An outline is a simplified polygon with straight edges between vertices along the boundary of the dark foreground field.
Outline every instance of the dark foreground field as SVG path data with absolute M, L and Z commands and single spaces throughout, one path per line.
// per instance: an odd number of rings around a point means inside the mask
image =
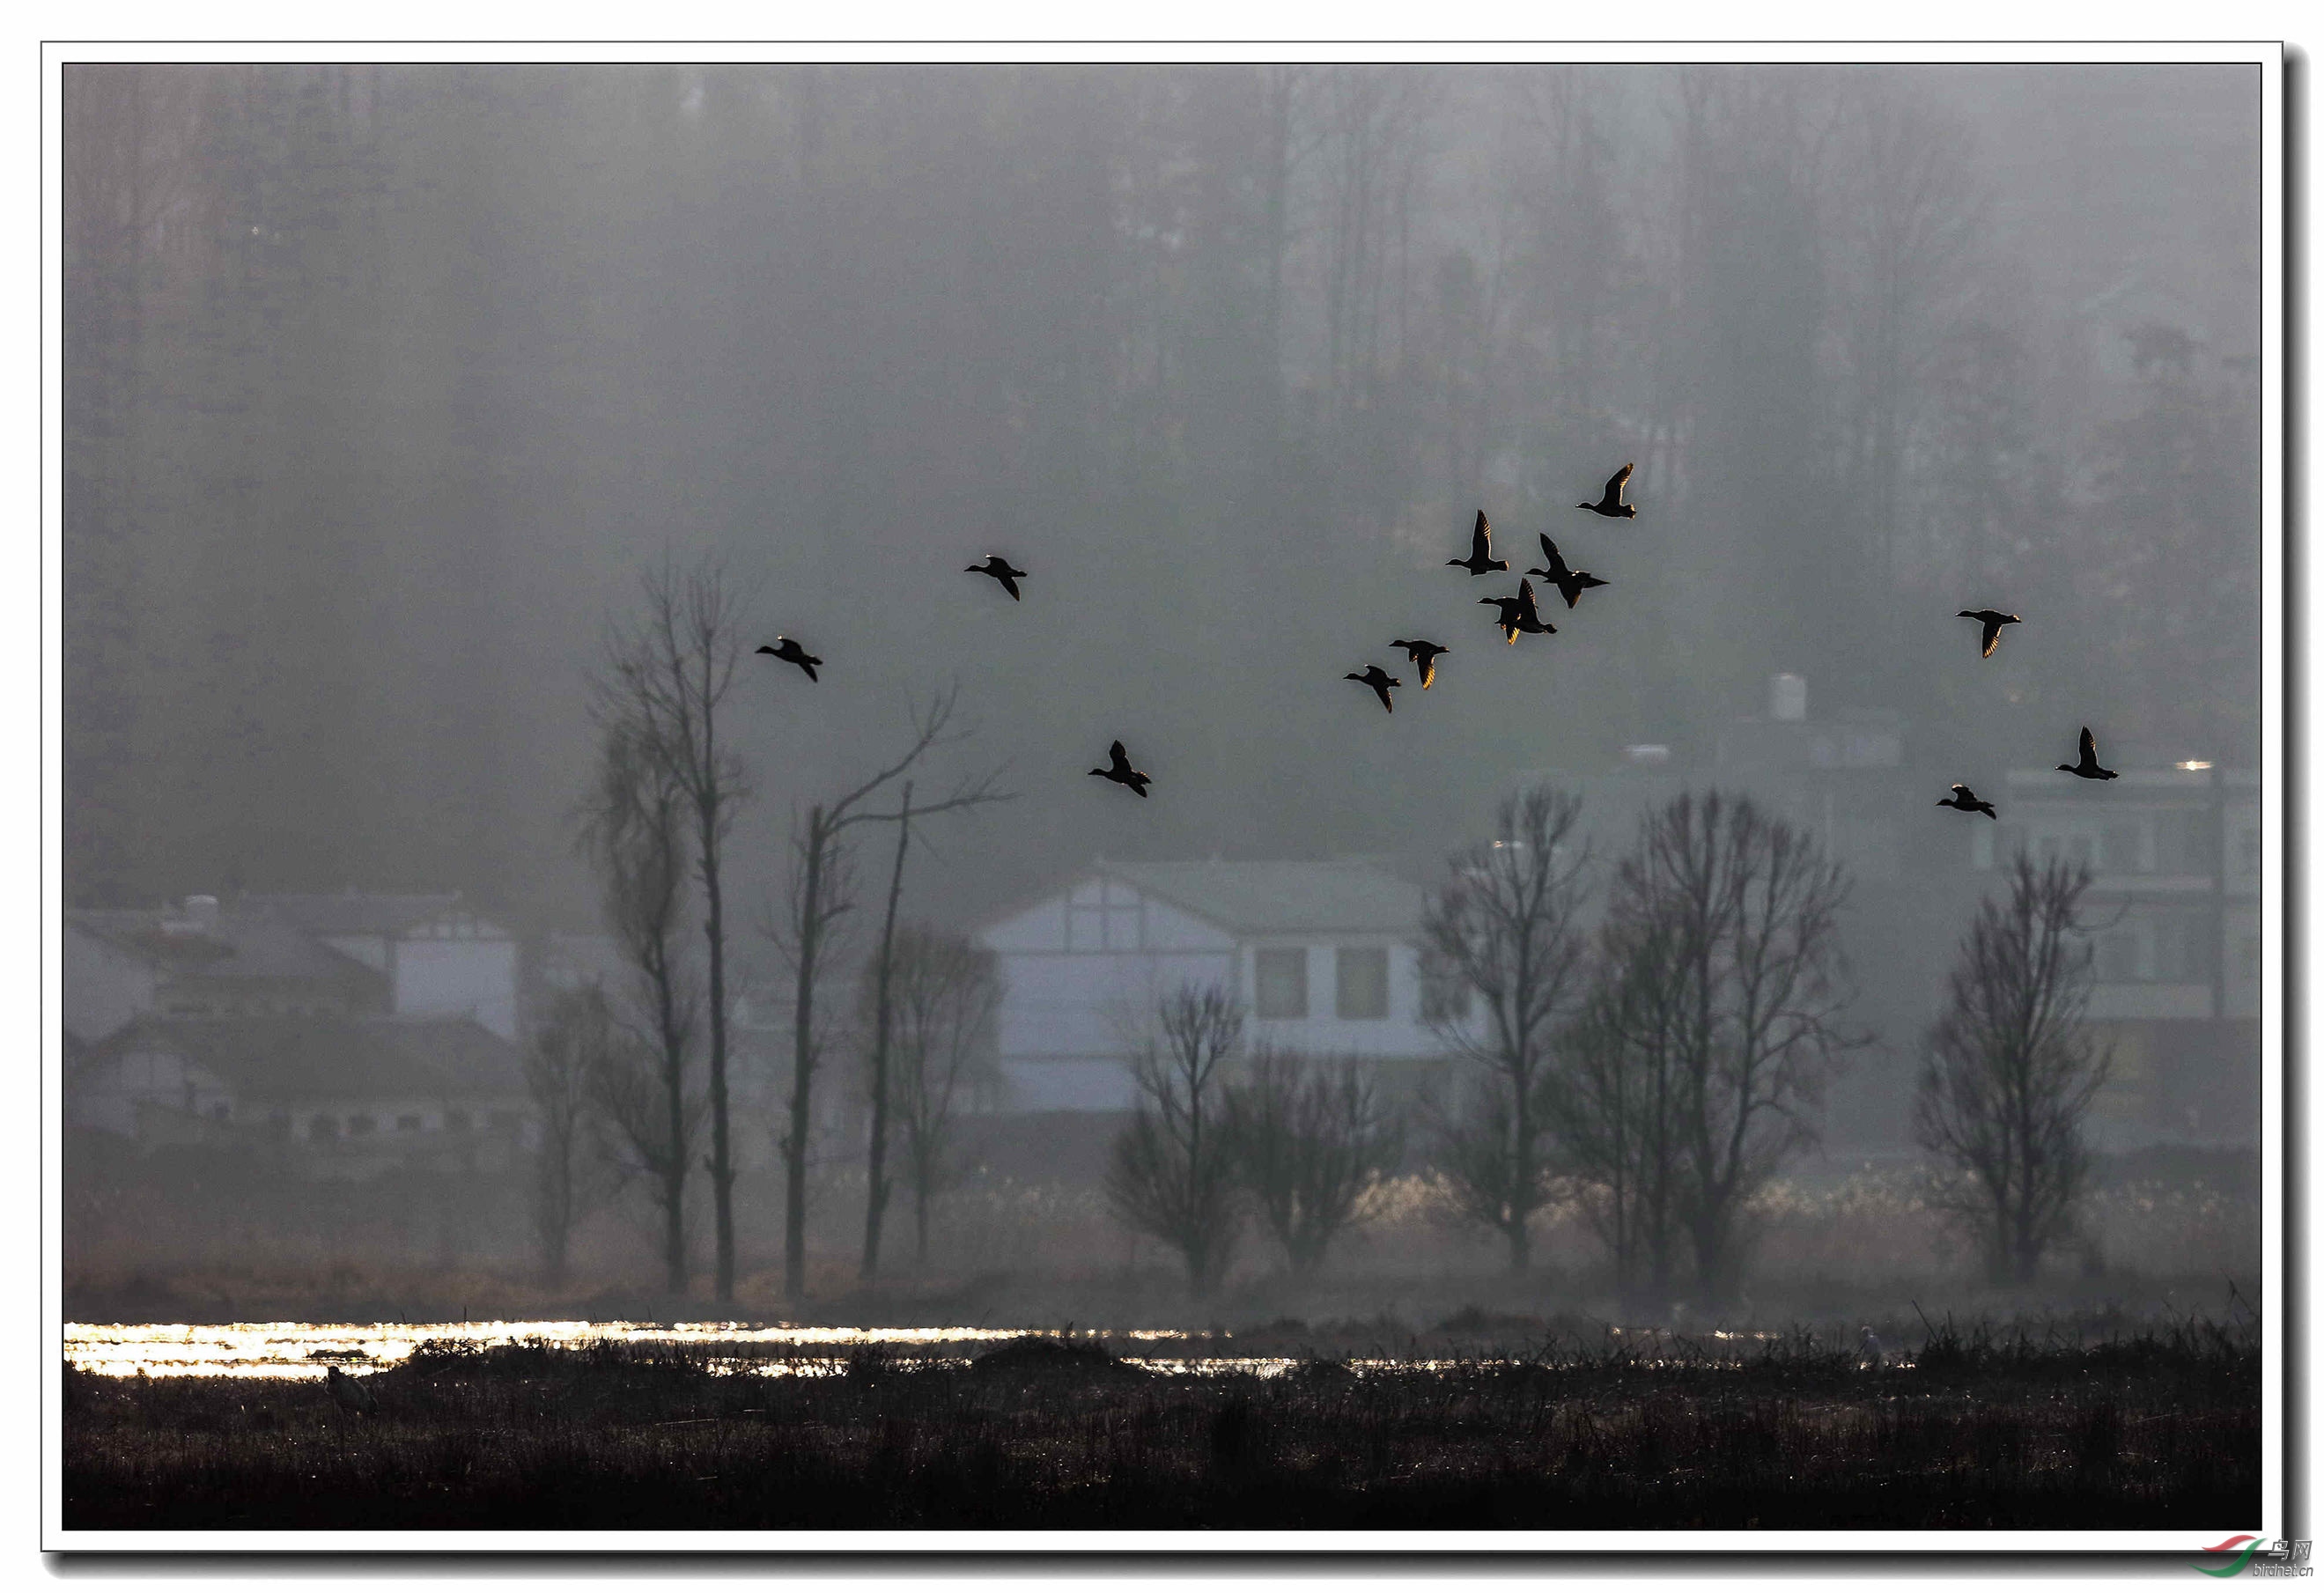
M 2206 1529 L 2258 1518 L 2260 1358 L 2250 1335 L 2199 1325 L 2086 1345 L 1979 1331 L 1911 1346 L 1917 1365 L 1861 1373 L 1851 1353 L 1797 1336 L 1719 1364 L 1720 1344 L 1694 1344 L 1683 1359 L 1601 1347 L 1537 1345 L 1523 1355 L 1355 1373 L 1316 1360 L 1283 1375 L 1145 1373 L 1086 1345 L 1021 1340 L 971 1365 L 918 1366 L 860 1353 L 843 1376 L 723 1376 L 711 1352 L 438 1346 L 373 1380 L 378 1415 L 341 1415 L 319 1384 L 227 1379 L 118 1380 L 66 1372 L 63 1522 L 68 1528 L 379 1529 L 1027 1528 L 1468 1529 L 1785 1528 Z

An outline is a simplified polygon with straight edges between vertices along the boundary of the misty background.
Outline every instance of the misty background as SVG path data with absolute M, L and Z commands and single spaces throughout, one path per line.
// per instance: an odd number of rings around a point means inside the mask
M 912 885 L 917 912 L 963 921 L 1089 859 L 1443 853 L 1522 775 L 1602 768 L 1635 741 L 1701 751 L 1784 670 L 1805 676 L 1817 705 L 1901 711 L 1908 760 L 1938 782 L 2053 761 L 2088 722 L 2117 767 L 2195 756 L 2250 767 L 2258 756 L 2257 90 L 2249 67 L 518 67 L 84 65 L 66 70 L 65 870 L 71 906 L 143 905 L 202 890 L 459 889 L 524 927 L 591 923 L 595 895 L 566 821 L 588 769 L 584 677 L 647 560 L 715 548 L 757 589 L 752 612 L 829 661 L 812 690 L 771 659 L 742 694 L 739 738 L 761 787 L 731 847 L 748 901 L 770 889 L 793 801 L 862 772 L 908 731 L 907 704 L 957 677 L 977 760 L 1004 760 L 1021 800 L 962 829 Z M 1613 585 L 1554 640 L 1503 649 L 1444 562 L 1481 506 L 1515 558 L 1545 529 Z M 1416 627 L 1453 645 L 1434 691 L 1389 719 L 1340 679 Z M 1132 811 L 1084 773 L 1118 734 L 1157 785 Z M 2024 614 L 1988 668 L 1961 670 L 1965 606 Z M 1637 521 L 1592 521 L 1570 508 L 1629 458 Z M 960 568 L 996 548 L 1034 572 L 1018 607 Z

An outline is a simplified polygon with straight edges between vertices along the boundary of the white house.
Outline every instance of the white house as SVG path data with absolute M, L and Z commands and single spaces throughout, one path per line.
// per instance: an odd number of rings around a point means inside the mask
M 242 902 L 270 912 L 333 949 L 380 972 L 387 980 L 392 1011 L 403 1016 L 467 1015 L 503 1039 L 514 1040 L 519 1027 L 519 950 L 512 935 L 465 905 L 459 894 L 360 894 L 352 889 L 341 894 L 250 894 Z
M 1128 1058 L 1148 1033 L 1157 999 L 1184 982 L 1222 985 L 1243 1003 L 1250 1042 L 1384 1060 L 1434 1058 L 1445 1049 L 1424 1010 L 1458 999 L 1432 986 L 1425 1002 L 1417 946 L 1425 889 L 1368 861 L 1323 862 L 1098 862 L 1052 893 L 987 921 L 973 938 L 994 953 L 1005 990 L 998 1024 L 1000 1061 L 1015 1109 L 1122 1110 L 1134 1098 Z

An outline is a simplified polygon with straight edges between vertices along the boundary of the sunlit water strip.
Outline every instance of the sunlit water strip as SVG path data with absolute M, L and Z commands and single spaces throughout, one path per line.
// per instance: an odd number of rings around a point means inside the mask
M 796 1361 L 768 1359 L 757 1355 L 719 1358 L 736 1368 L 776 1375 L 837 1370 L 833 1354 L 872 1345 L 902 1348 L 988 1344 L 1032 1335 L 1056 1336 L 1052 1331 L 1019 1328 L 857 1328 L 790 1325 L 760 1326 L 730 1321 L 680 1323 L 572 1321 L 401 1323 L 65 1324 L 65 1357 L 77 1368 L 111 1376 L 221 1376 L 319 1379 L 332 1364 L 359 1371 L 396 1366 L 430 1339 L 494 1347 L 535 1340 L 567 1349 L 599 1342 L 730 1345 L 756 1351 L 799 1350 L 813 1358 Z M 1205 1342 L 1202 1337 L 1169 1329 L 1112 1331 L 1093 1336 L 1112 1341 L 1150 1344 Z
M 599 1343 L 714 1345 L 739 1351 L 710 1358 L 713 1370 L 765 1376 L 825 1376 L 845 1370 L 844 1352 L 865 1345 L 922 1351 L 901 1358 L 918 1365 L 960 1365 L 969 1358 L 948 1350 L 1029 1337 L 1062 1337 L 1054 1330 L 1018 1328 L 904 1328 L 569 1321 L 394 1323 L 65 1324 L 65 1358 L 77 1368 L 99 1375 L 319 1379 L 333 1364 L 361 1373 L 398 1366 L 427 1340 L 440 1340 L 488 1347 L 537 1341 L 565 1349 Z M 1173 1329 L 1099 1331 L 1089 1338 L 1146 1348 L 1150 1353 L 1123 1358 L 1129 1365 L 1160 1373 L 1240 1373 L 1271 1377 L 1301 1364 L 1296 1357 L 1216 1355 L 1214 1339 Z M 1362 1358 L 1342 1362 L 1352 1371 L 1447 1369 L 1462 1363 L 1454 1358 Z M 1637 1361 L 1641 1367 L 1695 1364 L 1699 1358 L 1657 1351 Z M 1707 1337 L 1729 1342 L 1773 1339 L 1765 1331 L 1715 1331 Z M 1661 1337 L 1629 1330 L 1633 1342 Z

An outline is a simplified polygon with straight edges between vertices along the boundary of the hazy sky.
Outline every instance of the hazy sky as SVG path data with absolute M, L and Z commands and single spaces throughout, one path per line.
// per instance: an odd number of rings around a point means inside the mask
M 1028 892 L 1091 858 L 1440 852 L 1465 839 L 1519 771 L 1600 769 L 1628 741 L 1667 741 L 1695 769 L 1779 668 L 1809 677 L 1812 709 L 1895 708 L 1914 762 L 2046 763 L 2059 728 L 2103 722 L 2121 759 L 2257 754 L 2258 71 L 2237 67 L 1200 69 L 120 67 L 66 69 L 66 889 L 70 901 L 148 901 L 209 889 L 462 888 L 524 923 L 586 926 L 594 896 L 566 824 L 590 760 L 583 677 L 649 559 L 722 553 L 761 621 L 827 660 L 822 682 L 750 658 L 731 724 L 761 789 L 734 841 L 746 904 L 772 889 L 792 808 L 853 782 L 902 743 L 910 705 L 955 678 L 979 732 L 956 766 L 1004 763 L 1019 801 L 928 835 L 911 906 L 954 919 Z M 1609 581 L 1546 637 L 1505 647 L 1476 600 L 1515 584 L 1446 569 L 1483 507 L 1517 571 L 1537 560 L 1536 532 Z M 1452 646 L 1426 696 L 1406 686 L 1392 716 L 1343 679 L 1417 631 Z M 1991 670 L 1961 676 L 1960 609 L 1993 602 L 2029 615 Z M 1147 803 L 1084 775 L 1118 735 L 1157 783 Z M 1631 458 L 1634 522 L 1572 510 Z M 962 567 L 996 550 L 1032 571 L 1019 604 Z

